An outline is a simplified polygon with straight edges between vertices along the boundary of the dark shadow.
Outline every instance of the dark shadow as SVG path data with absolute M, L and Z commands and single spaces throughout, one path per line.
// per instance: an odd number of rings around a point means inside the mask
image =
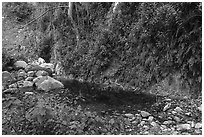
M 159 97 L 155 95 L 147 93 L 143 93 L 131 90 L 125 90 L 119 87 L 106 87 L 106 89 L 103 85 L 94 83 L 86 82 L 82 82 L 75 80 L 59 80 L 64 84 L 65 88 L 66 89 L 70 91 L 68 92 L 64 92 L 60 93 L 60 96 L 64 97 L 68 97 L 69 96 L 71 98 L 79 96 L 84 99 L 84 100 L 79 104 L 85 108 L 89 108 L 96 111 L 110 110 L 119 111 L 123 111 L 125 110 L 129 112 L 133 111 L 142 110 L 149 110 L 154 103 L 156 103 L 156 102 Z

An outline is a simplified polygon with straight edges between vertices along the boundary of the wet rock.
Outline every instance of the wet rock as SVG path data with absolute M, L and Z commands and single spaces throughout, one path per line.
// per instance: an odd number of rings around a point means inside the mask
M 17 68 L 21 68 L 25 69 L 26 68 L 28 64 L 24 61 L 16 61 L 14 64 L 15 67 Z
M 202 123 L 196 123 L 195 126 L 196 129 L 202 128 Z
M 191 125 L 189 124 L 181 124 L 177 125 L 177 130 L 180 130 L 178 131 L 183 130 L 190 130 L 191 129 Z
M 39 76 L 48 76 L 50 74 L 48 72 L 43 70 L 40 70 L 36 72 L 36 76 L 38 77 Z
M 150 116 L 151 114 L 150 113 L 145 111 L 141 111 L 141 116 L 145 118 Z

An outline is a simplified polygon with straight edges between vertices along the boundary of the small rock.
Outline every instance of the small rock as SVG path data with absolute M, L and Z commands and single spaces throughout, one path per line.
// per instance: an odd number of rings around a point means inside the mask
M 28 64 L 24 61 L 16 61 L 14 64 L 15 67 L 18 68 L 24 68 L 25 69 L 26 68 Z
M 180 122 L 182 120 L 178 117 L 176 116 L 172 118 L 177 122 Z
M 142 127 L 146 122 L 145 121 L 141 121 L 140 124 Z
M 23 83 L 23 87 L 32 87 L 33 86 L 33 82 L 28 81 L 24 81 Z
M 27 81 L 33 81 L 34 77 L 28 77 L 24 80 Z
M 163 109 L 163 111 L 164 111 L 168 110 L 171 106 L 171 103 L 169 103 L 166 105 L 165 106 Z
M 173 121 L 169 120 L 168 121 L 164 121 L 163 123 L 164 125 L 168 125 L 173 123 Z
M 180 130 L 178 131 L 183 130 L 190 130 L 191 129 L 191 125 L 189 124 L 179 124 L 181 125 L 177 125 L 177 130 Z
M 143 126 L 143 127 L 146 132 L 147 129 L 148 131 L 150 127 L 146 125 Z
M 51 69 L 53 73 L 54 71 L 54 65 L 51 63 L 44 63 L 39 65 L 44 68 Z
M 198 134 L 202 133 L 201 132 L 201 130 L 199 129 L 195 129 L 195 133 Z
M 184 111 L 179 107 L 177 107 L 173 110 L 176 111 L 178 113 L 182 113 Z
M 191 112 L 187 112 L 186 114 L 185 112 L 185 115 L 190 116 L 192 116 Z
M 25 92 L 25 94 L 30 95 L 35 94 L 32 92 Z
M 129 113 L 128 114 L 124 114 L 125 117 L 129 118 L 133 118 L 135 116 L 133 114 Z
M 154 117 L 153 116 L 149 116 L 148 120 L 149 122 L 153 121 Z
M 38 57 L 38 61 L 39 65 L 45 63 L 45 60 L 44 59 L 40 57 L 39 59 Z
M 196 123 L 195 126 L 196 129 L 202 128 L 202 123 Z
M 3 71 L 2 74 L 2 83 L 6 83 L 10 82 L 14 80 L 13 76 L 11 75 L 12 74 L 7 71 Z
M 178 113 L 175 111 L 170 112 L 173 114 L 174 114 Z
M 167 98 L 163 101 L 168 101 L 168 102 L 172 100 L 169 98 Z
M 161 130 L 167 129 L 167 126 L 163 125 L 160 126 Z
M 18 72 L 17 76 L 19 77 L 26 78 L 27 77 L 27 73 L 24 71 L 22 70 Z
M 48 76 L 49 74 L 49 73 L 43 70 L 40 70 L 36 72 L 36 76 L 38 77 L 39 76 Z
M 141 111 L 141 116 L 143 117 L 147 117 L 151 115 L 150 113 L 145 111 Z
M 198 108 L 198 110 L 202 112 L 202 103 Z
M 195 122 L 193 121 L 190 123 L 192 128 L 195 127 Z
M 12 88 L 17 88 L 19 86 L 15 83 L 12 84 L 7 87 Z
M 154 127 L 155 126 L 159 126 L 158 125 L 157 123 L 153 121 L 154 122 L 149 123 Z
M 28 71 L 27 73 L 28 77 L 34 77 L 35 75 L 35 71 Z
M 37 87 L 38 86 L 45 80 L 48 79 L 48 76 L 40 76 L 35 78 L 34 77 L 33 81 Z
M 14 93 L 18 92 L 19 89 L 17 88 L 10 88 L 5 90 L 4 89 L 3 93 Z
M 132 121 L 132 124 L 138 124 L 139 122 L 139 120 L 136 120 Z

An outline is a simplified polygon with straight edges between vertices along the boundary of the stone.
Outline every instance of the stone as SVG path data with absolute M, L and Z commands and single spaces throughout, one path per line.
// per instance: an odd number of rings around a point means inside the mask
M 159 126 L 158 125 L 157 123 L 153 121 L 154 122 L 149 123 L 154 127 L 155 126 Z
M 177 122 L 181 122 L 181 119 L 179 117 L 176 116 L 172 118 Z
M 154 117 L 153 116 L 149 116 L 148 120 L 149 122 L 153 121 Z
M 179 107 L 177 107 L 173 110 L 176 111 L 178 113 L 182 113 L 184 111 Z
M 38 86 L 45 80 L 48 79 L 48 76 L 40 76 L 35 78 L 34 77 L 33 81 L 37 87 Z
M 195 129 L 195 133 L 197 134 L 201 134 L 201 130 L 199 129 Z
M 21 68 L 25 69 L 26 68 L 28 64 L 24 61 L 16 61 L 14 64 L 15 67 L 17 68 Z
M 170 112 L 174 115 L 175 114 L 177 114 L 177 112 L 175 111 Z
M 39 76 L 48 76 L 50 74 L 48 72 L 43 70 L 40 70 L 36 72 L 36 76 L 38 77 Z
M 15 80 L 11 74 L 12 73 L 10 73 L 7 71 L 3 71 L 2 74 L 2 83 L 6 83 L 6 84 Z
M 5 90 L 4 89 L 3 93 L 14 93 L 18 92 L 19 89 L 17 88 L 10 88 Z
M 145 121 L 141 121 L 140 124 L 142 127 L 146 122 Z
M 28 77 L 34 77 L 35 75 L 35 71 L 28 71 L 27 74 Z
M 39 65 L 45 63 L 45 60 L 44 59 L 40 57 L 39 59 L 38 57 L 38 61 Z
M 19 70 L 17 73 L 18 78 L 19 77 L 26 78 L 27 77 L 27 73 L 23 70 Z
M 202 103 L 198 108 L 198 110 L 202 112 Z
M 38 65 L 35 65 L 31 64 L 29 65 L 25 68 L 26 73 L 27 72 L 32 71 L 36 71 L 43 70 L 48 72 L 50 76 L 52 74 L 52 70 L 49 68 L 42 67 Z M 42 64 L 41 63 L 41 65 L 42 65 Z
M 28 77 L 24 80 L 27 81 L 33 81 L 34 77 Z
M 23 87 L 32 87 L 33 86 L 33 82 L 28 81 L 24 81 L 23 83 Z
M 7 87 L 12 88 L 17 88 L 19 86 L 15 83 L 12 84 Z
M 177 124 L 177 129 L 178 131 L 183 130 L 190 130 L 191 129 L 191 125 L 189 124 L 179 124 L 178 126 Z
M 141 116 L 145 118 L 145 117 L 149 117 L 151 114 L 150 113 L 145 111 L 141 111 Z
M 173 123 L 173 121 L 169 120 L 168 121 L 164 121 L 163 124 L 165 125 L 169 125 Z
M 133 118 L 135 116 L 133 114 L 129 113 L 123 115 L 128 118 Z
M 39 65 L 44 68 L 51 69 L 52 72 L 54 72 L 54 64 L 50 63 L 44 63 Z
M 26 95 L 33 95 L 35 93 L 31 92 L 25 92 Z
M 164 111 L 168 110 L 171 106 L 171 103 L 169 103 L 166 105 L 165 106 L 163 109 L 163 111 Z
M 38 88 L 39 90 L 50 91 L 50 90 L 64 88 L 64 86 L 60 81 L 56 80 L 55 79 L 48 76 L 48 79 L 44 80 L 41 84 L 39 84 Z
M 196 123 L 195 126 L 196 129 L 202 128 L 202 123 Z

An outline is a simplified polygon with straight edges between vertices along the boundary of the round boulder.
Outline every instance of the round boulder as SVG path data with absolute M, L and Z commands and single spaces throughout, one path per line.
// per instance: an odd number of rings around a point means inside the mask
M 26 68 L 28 64 L 24 61 L 16 61 L 14 64 L 15 67 L 18 68 L 24 68 L 25 69 Z

